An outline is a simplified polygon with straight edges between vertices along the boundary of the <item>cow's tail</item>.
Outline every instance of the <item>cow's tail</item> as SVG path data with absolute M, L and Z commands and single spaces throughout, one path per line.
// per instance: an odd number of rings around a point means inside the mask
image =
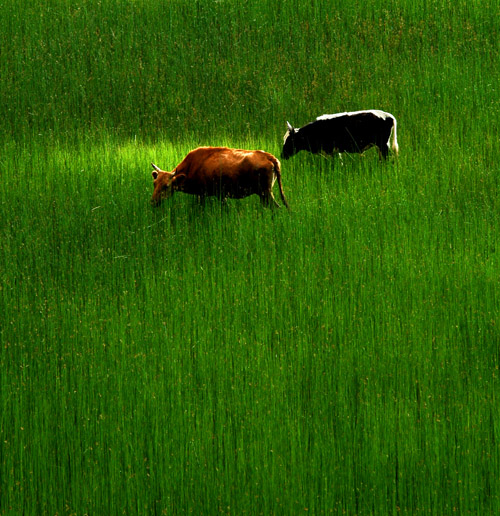
M 281 174 L 281 164 L 279 160 L 273 156 L 272 162 L 274 166 L 274 171 L 275 171 L 278 182 L 281 197 L 286 208 L 289 209 L 289 205 L 285 197 L 282 183 Z
M 391 147 L 392 151 L 394 152 L 396 156 L 399 154 L 399 147 L 397 139 L 397 122 L 395 117 L 392 117 L 393 121 L 391 132 L 390 139 L 392 138 L 392 142 Z

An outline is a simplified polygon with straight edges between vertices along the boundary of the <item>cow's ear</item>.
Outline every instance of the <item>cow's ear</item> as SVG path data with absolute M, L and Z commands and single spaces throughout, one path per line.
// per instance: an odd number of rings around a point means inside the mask
M 156 180 L 158 176 L 158 172 L 155 170 L 153 171 L 152 172 L 152 176 L 154 180 Z
M 172 179 L 172 185 L 174 189 L 179 189 L 184 183 L 186 179 L 186 175 L 182 173 L 181 174 L 175 175 Z

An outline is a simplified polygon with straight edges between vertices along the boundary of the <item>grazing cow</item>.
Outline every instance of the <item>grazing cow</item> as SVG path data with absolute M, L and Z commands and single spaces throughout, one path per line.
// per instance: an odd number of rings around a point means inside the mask
M 361 153 L 373 146 L 378 147 L 380 157 L 385 159 L 389 152 L 390 137 L 392 133 L 392 149 L 397 156 L 399 150 L 396 131 L 397 123 L 394 115 L 378 110 L 367 110 L 326 115 L 322 115 L 312 122 L 301 128 L 294 128 L 287 122 L 288 130 L 284 137 L 283 151 L 281 157 L 287 159 L 302 150 L 318 153 L 332 154 L 336 152 Z
M 165 199 L 170 197 L 177 190 L 203 198 L 207 196 L 219 196 L 223 201 L 227 198 L 242 198 L 255 194 L 259 196 L 263 205 L 280 207 L 273 196 L 272 188 L 277 178 L 281 196 L 285 207 L 289 207 L 284 195 L 281 177 L 281 169 L 279 160 L 269 153 L 258 150 L 248 150 L 232 149 L 224 147 L 200 147 L 188 153 L 181 163 L 171 172 L 163 171 L 153 164 L 154 189 L 151 201 L 154 205 L 158 205 Z

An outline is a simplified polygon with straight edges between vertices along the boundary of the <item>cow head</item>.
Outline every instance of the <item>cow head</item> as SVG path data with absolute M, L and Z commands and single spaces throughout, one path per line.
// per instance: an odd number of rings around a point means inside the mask
M 294 128 L 288 121 L 287 126 L 288 130 L 284 136 L 283 149 L 282 148 L 281 158 L 286 160 L 298 152 L 296 148 L 298 130 Z
M 153 205 L 159 206 L 163 200 L 167 199 L 172 196 L 174 191 L 178 189 L 182 185 L 185 175 L 183 174 L 176 175 L 176 171 L 170 172 L 161 170 L 156 165 L 152 163 L 153 170 L 152 175 L 154 182 L 154 189 L 151 201 Z

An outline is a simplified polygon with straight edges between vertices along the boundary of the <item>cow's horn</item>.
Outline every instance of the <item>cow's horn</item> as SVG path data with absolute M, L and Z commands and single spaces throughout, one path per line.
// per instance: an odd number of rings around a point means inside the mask
M 157 172 L 161 172 L 161 169 L 158 167 L 153 163 L 151 163 L 151 165 Z
M 287 121 L 286 123 L 289 130 L 292 131 L 293 131 L 293 126 Z

